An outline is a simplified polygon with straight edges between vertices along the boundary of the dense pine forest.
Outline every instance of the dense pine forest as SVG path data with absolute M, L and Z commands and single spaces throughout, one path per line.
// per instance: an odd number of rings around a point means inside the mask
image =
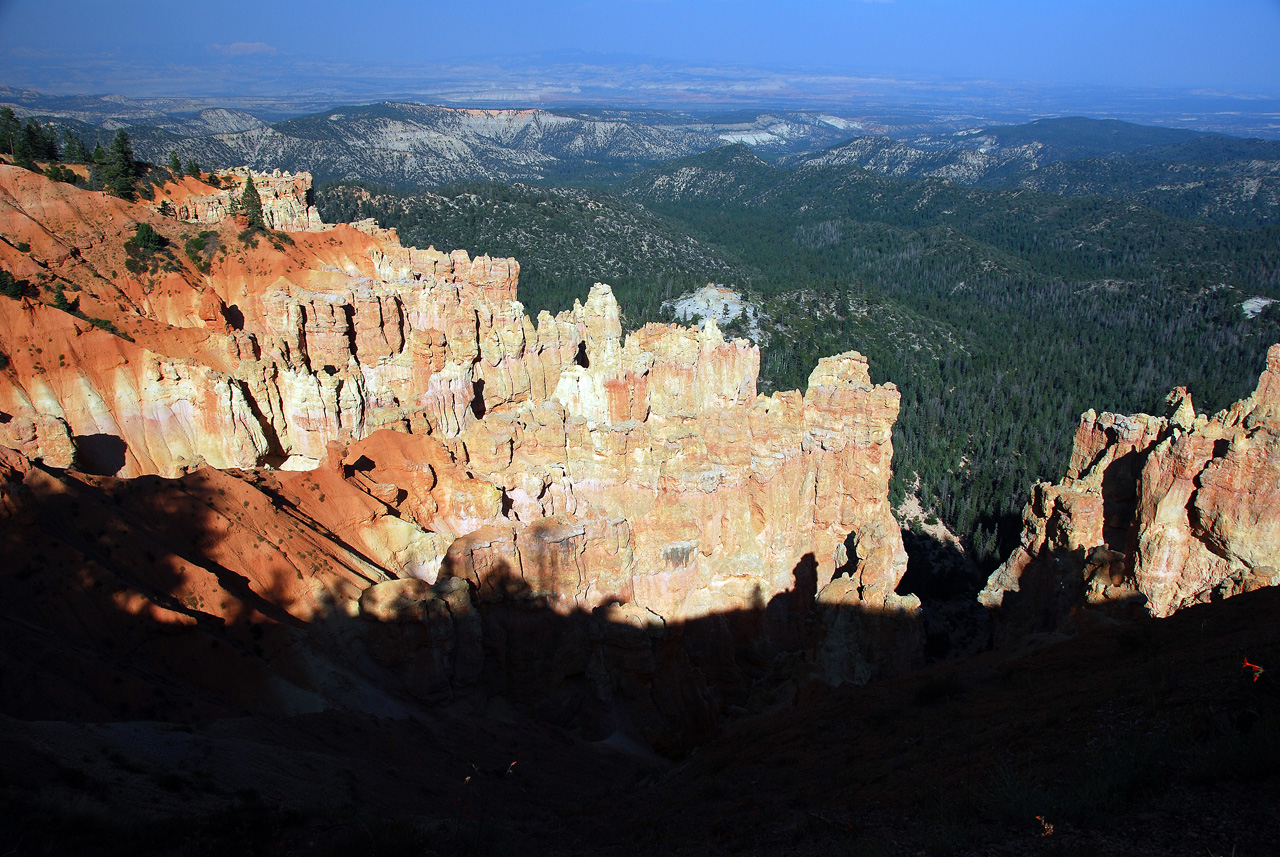
M 896 180 L 852 166 L 778 166 L 764 162 L 743 146 L 732 146 L 659 166 L 608 186 L 565 188 L 476 183 L 408 194 L 347 185 L 319 187 L 316 201 L 326 221 L 372 217 L 399 230 L 405 243 L 518 257 L 522 265 L 521 297 L 529 311 L 565 309 L 598 279 L 614 285 L 630 329 L 670 316 L 663 303 L 708 282 L 732 283 L 761 308 L 762 389 L 803 388 L 818 356 L 855 348 L 868 356 L 875 382 L 893 381 L 903 393 L 902 411 L 895 430 L 895 500 L 911 491 L 967 543 L 980 566 L 991 566 L 1016 538 L 1019 512 L 1034 481 L 1060 479 L 1080 413 L 1087 409 L 1162 413 L 1164 397 L 1174 386 L 1188 386 L 1202 412 L 1218 410 L 1251 391 L 1270 344 L 1280 340 L 1280 303 L 1251 318 L 1241 307 L 1250 296 L 1280 298 L 1280 226 L 1245 228 L 1173 216 L 1125 197 L 1123 185 L 1109 195 L 1062 195 L 1035 190 L 964 187 L 936 179 Z

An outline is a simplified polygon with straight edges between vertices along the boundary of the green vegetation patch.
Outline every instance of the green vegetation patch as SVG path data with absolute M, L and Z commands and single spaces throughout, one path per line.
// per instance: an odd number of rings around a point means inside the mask
M 134 236 L 126 241 L 124 246 L 127 256 L 125 264 L 127 270 L 137 276 L 147 272 L 155 273 L 166 259 L 173 261 L 168 239 L 158 233 L 146 222 L 137 224 Z

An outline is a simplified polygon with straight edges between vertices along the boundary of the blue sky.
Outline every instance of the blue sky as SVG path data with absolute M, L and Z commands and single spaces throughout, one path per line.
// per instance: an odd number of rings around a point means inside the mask
M 63 91 L 172 94 L 183 86 L 235 87 L 248 82 L 323 89 L 360 75 L 431 75 L 433 69 L 477 62 L 509 63 L 512 57 L 580 51 L 645 60 L 706 67 L 801 68 L 866 76 L 1078 85 L 1220 90 L 1280 96 L 1280 0 L 1079 0 L 1072 2 L 897 0 L 870 3 L 859 0 L 590 0 L 439 2 L 224 2 L 0 0 L 0 83 Z

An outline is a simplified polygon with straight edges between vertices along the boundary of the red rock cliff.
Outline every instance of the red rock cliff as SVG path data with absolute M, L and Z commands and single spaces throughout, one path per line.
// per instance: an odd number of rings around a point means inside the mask
M 1252 396 L 1211 417 L 1196 414 L 1189 394 L 1180 388 L 1170 395 L 1168 417 L 1083 414 L 1066 478 L 1057 485 L 1038 484 L 1025 511 L 1022 544 L 991 577 L 979 600 L 1000 612 L 1008 635 L 1063 626 L 1085 605 L 1110 609 L 1140 609 L 1161 618 L 1185 606 L 1280 582 L 1280 384 L 1280 344 L 1269 350 L 1267 365 Z
M 278 500 L 358 552 L 363 577 L 282 589 L 300 622 L 330 610 L 382 619 L 398 604 L 416 617 L 464 611 L 446 580 L 462 577 L 481 604 L 535 604 L 560 616 L 600 613 L 641 629 L 608 645 L 669 647 L 656 628 L 728 614 L 756 615 L 788 599 L 803 613 L 812 602 L 867 618 L 826 624 L 818 672 L 831 682 L 860 681 L 913 664 L 920 651 L 917 599 L 894 594 L 907 560 L 886 496 L 899 396 L 893 385 L 871 385 L 865 359 L 853 352 L 820 360 L 805 391 L 757 395 L 759 351 L 746 340 L 726 341 L 717 329 L 650 325 L 623 338 L 617 302 L 604 284 L 571 310 L 530 320 L 516 298 L 517 262 L 401 247 L 395 232 L 369 223 L 318 227 L 309 216 L 289 216 L 312 228 L 241 242 L 242 223 L 218 219 L 220 192 L 185 179 L 182 214 L 211 229 L 209 236 L 146 205 L 136 205 L 0 166 L 0 264 L 42 288 L 42 299 L 0 300 L 0 330 L 9 364 L 0 377 L 0 409 L 8 419 L 0 442 L 48 465 L 123 477 L 201 472 L 202 465 L 255 471 Z M 123 248 L 140 221 L 151 224 L 170 244 L 130 275 Z M 416 663 L 396 636 L 377 649 L 388 663 Z M 281 178 L 281 198 L 305 200 L 305 174 Z M 79 317 L 49 305 L 56 288 L 78 302 Z M 425 686 L 446 685 L 456 670 L 432 666 Z M 602 667 L 595 680 L 619 687 L 625 677 Z M 399 580 L 397 593 L 361 594 Z M 680 674 L 679 657 L 657 660 Z

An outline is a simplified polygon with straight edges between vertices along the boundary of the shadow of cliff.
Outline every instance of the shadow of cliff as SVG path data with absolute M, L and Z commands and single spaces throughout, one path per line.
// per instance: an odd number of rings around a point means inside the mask
M 891 668 L 875 663 L 870 640 L 908 641 L 920 636 L 914 619 L 868 613 L 838 622 L 841 613 L 867 613 L 856 606 L 816 604 L 817 565 L 811 554 L 799 560 L 791 590 L 739 609 L 671 623 L 606 604 L 593 610 L 549 601 L 509 568 L 498 568 L 471 589 L 471 604 L 482 628 L 477 641 L 463 633 L 463 618 L 443 609 L 411 621 L 374 622 L 361 615 L 352 596 L 371 583 L 366 560 L 326 532 L 308 527 L 250 480 L 207 469 L 176 480 L 148 477 L 130 480 L 58 471 L 35 465 L 25 481 L 21 515 L 0 524 L 6 561 L 0 581 L 0 713 L 26 720 L 105 721 L 147 719 L 183 724 L 230 716 L 283 717 L 336 709 L 397 718 L 462 701 L 502 707 L 593 741 L 618 736 L 675 759 L 715 734 L 725 720 L 789 705 L 825 675 L 815 662 L 835 626 L 852 639 L 864 678 L 887 674 Z
M 777 743 L 775 754 L 804 753 L 804 767 L 822 771 L 827 756 L 838 769 L 818 777 L 824 795 L 856 751 L 827 749 L 900 719 L 893 739 L 910 749 L 920 727 L 900 712 L 937 712 L 940 731 L 953 710 L 979 703 L 981 681 L 1013 700 L 1047 667 L 1039 662 L 1020 672 L 891 678 L 899 664 L 876 662 L 874 648 L 920 637 L 917 619 L 816 601 L 818 564 L 808 555 L 796 563 L 791 590 L 744 607 L 673 624 L 615 604 L 589 610 L 548 600 L 509 565 L 491 569 L 483 585 L 468 585 L 468 607 L 433 600 L 403 621 L 374 621 L 352 612 L 338 582 L 352 580 L 359 563 L 323 535 L 289 528 L 271 497 L 233 474 L 126 480 L 64 473 L 36 466 L 23 482 L 5 485 L 7 518 L 0 521 L 0 701 L 3 792 L 13 798 L 16 854 L 45 853 L 50 842 L 65 844 L 64 853 L 274 853 L 324 853 L 317 841 L 352 852 L 475 854 L 507 850 L 550 854 L 604 793 L 620 804 L 663 767 L 656 753 L 678 760 L 724 735 L 718 754 L 696 763 L 690 805 L 717 806 L 722 754 Z M 878 683 L 831 690 L 821 658 L 838 644 Z M 1161 651 L 1158 634 L 1147 644 L 1143 627 L 1112 644 L 1130 658 Z M 834 742 L 798 717 L 814 705 L 850 735 Z M 918 594 L 945 601 L 954 591 L 916 560 Z M 290 564 L 259 567 L 252 551 L 283 545 Z M 779 761 L 777 789 L 801 788 L 803 778 Z M 878 770 L 897 778 L 902 753 L 890 746 Z M 616 833 L 644 831 L 651 819 L 620 823 Z M 137 825 L 143 809 L 172 826 Z M 418 819 L 410 829 L 382 824 L 389 817 Z M 998 713 L 984 703 L 974 722 L 987 724 Z M 864 694 L 871 707 L 849 715 Z M 1045 700 L 1062 691 L 1046 681 Z M 760 735 L 744 746 L 734 735 Z
M 611 603 L 592 609 L 547 600 L 509 567 L 496 568 L 461 604 L 430 596 L 423 610 L 379 622 L 361 614 L 354 598 L 371 583 L 366 559 L 297 516 L 247 475 L 203 469 L 178 479 L 124 479 L 36 466 L 24 475 L 9 471 L 0 534 L 0 713 L 9 725 L 0 789 L 19 788 L 24 807 L 47 792 L 60 807 L 70 798 L 95 807 L 85 829 L 100 832 L 145 815 L 179 818 L 187 811 L 257 811 L 289 800 L 265 797 L 265 785 L 306 805 L 421 810 L 424 799 L 445 818 L 457 787 L 481 783 L 495 804 L 587 800 L 602 781 L 619 788 L 713 738 L 730 722 L 788 708 L 827 684 L 817 661 L 824 646 L 850 646 L 862 681 L 891 673 L 870 654 L 876 645 L 920 636 L 914 619 L 815 602 L 818 565 L 810 554 L 796 563 L 791 590 L 738 609 L 672 623 L 637 608 Z M 445 853 L 475 853 L 464 824 L 441 827 Z M 539 760 L 539 780 L 510 776 L 512 759 Z M 94 747 L 67 738 L 59 724 L 81 724 Z M 68 847 L 80 853 L 116 853 L 110 848 Z M 187 846 L 195 834 L 169 832 Z M 38 813 L 66 816 L 42 802 Z M 134 853 L 154 853 L 126 837 Z M 406 775 L 418 792 L 401 793 Z M 358 765 L 342 754 L 368 754 Z M 158 752 L 175 741 L 187 750 Z M 447 595 L 447 578 L 434 588 Z
M 924 655 L 928 662 L 971 655 L 988 648 L 992 640 L 992 618 L 977 602 L 976 597 L 986 577 L 955 543 L 938 539 L 926 532 L 902 528 L 902 539 L 908 558 L 907 569 L 895 591 L 901 595 L 914 594 L 921 600 L 926 636 Z
M 75 436 L 73 442 L 79 468 L 87 474 L 107 476 L 115 475 L 125 466 L 128 448 L 126 442 L 117 435 L 99 434 Z

